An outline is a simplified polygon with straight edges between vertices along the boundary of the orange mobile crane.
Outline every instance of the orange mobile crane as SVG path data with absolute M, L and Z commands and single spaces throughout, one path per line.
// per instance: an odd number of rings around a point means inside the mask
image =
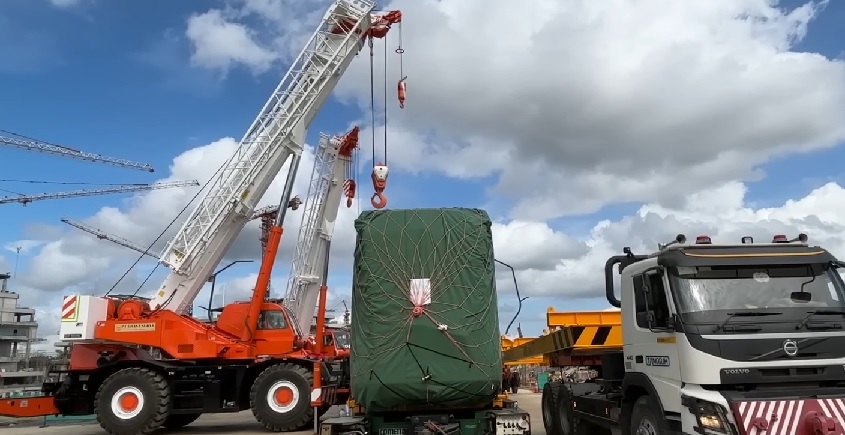
M 54 372 L 60 378 L 44 384 L 44 397 L 0 400 L 0 415 L 14 416 L 95 414 L 102 428 L 114 435 L 146 435 L 161 427 L 176 428 L 192 423 L 203 413 L 237 412 L 249 409 L 265 428 L 274 432 L 306 428 L 321 412 L 336 403 L 337 379 L 306 346 L 308 337 L 298 327 L 297 313 L 279 301 L 267 300 L 265 296 L 283 231 L 282 227 L 301 156 L 307 127 L 357 53 L 374 38 L 384 37 L 391 25 L 402 20 L 399 11 L 377 16 L 371 0 L 336 0 L 329 8 L 305 49 L 301 52 L 240 143 L 238 149 L 210 181 L 203 198 L 159 258 L 172 271 L 152 298 L 72 295 L 63 300 L 60 339 L 73 342 L 68 369 Z M 186 314 L 201 288 L 253 213 L 255 207 L 287 160 L 290 164 L 279 211 L 270 233 L 251 300 L 226 305 L 213 326 Z M 325 284 L 320 289 L 318 318 L 325 318 Z

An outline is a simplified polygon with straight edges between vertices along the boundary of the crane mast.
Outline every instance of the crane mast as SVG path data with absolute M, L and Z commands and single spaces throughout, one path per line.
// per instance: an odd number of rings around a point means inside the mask
M 170 268 L 171 272 L 149 303 L 153 309 L 167 308 L 178 313 L 186 313 L 206 281 L 251 216 L 254 209 L 289 157 L 301 155 L 307 128 L 355 56 L 363 47 L 371 26 L 374 3 L 369 0 L 337 0 L 329 7 L 322 21 L 241 140 L 235 154 L 224 164 L 223 168 L 210 183 L 207 193 L 160 256 L 161 262 Z
M 62 218 L 61 222 L 93 235 L 102 240 L 107 240 L 118 245 L 128 248 L 142 254 L 158 259 L 155 254 L 151 253 L 144 247 L 127 239 L 114 235 L 93 227 L 84 223 L 75 221 L 67 218 Z
M 342 137 L 332 137 L 325 134 L 321 134 L 307 195 L 303 205 L 303 214 L 294 255 L 294 259 L 285 297 L 285 303 L 296 316 L 301 331 L 309 331 L 320 292 L 320 287 L 325 285 L 331 240 L 339 209 L 341 199 L 350 170 L 352 154 L 358 143 L 358 126 Z
M 180 187 L 199 186 L 199 182 L 193 180 L 189 181 L 168 182 L 148 184 L 138 184 L 115 186 L 98 189 L 87 189 L 71 191 L 39 194 L 35 195 L 24 195 L 12 197 L 6 197 L 0 198 L 0 204 L 15 203 L 20 203 L 24 205 L 35 201 L 51 199 L 61 199 L 75 197 L 94 196 L 108 194 L 146 191 L 166 189 Z
M 93 162 L 104 163 L 127 168 L 136 169 L 148 172 L 154 172 L 154 168 L 149 164 L 136 162 L 125 159 L 115 158 L 101 155 L 95 153 L 85 152 L 62 146 L 40 141 L 34 139 L 21 136 L 16 137 L 0 135 L 0 144 L 26 150 L 43 152 L 49 154 L 62 156 L 84 160 Z

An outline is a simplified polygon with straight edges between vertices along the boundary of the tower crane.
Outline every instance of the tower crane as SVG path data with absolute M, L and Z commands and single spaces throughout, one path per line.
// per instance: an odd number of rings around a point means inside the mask
M 134 251 L 153 258 L 158 259 L 157 255 L 150 252 L 140 244 L 119 236 L 104 231 L 91 226 L 84 223 L 66 218 L 62 218 L 61 222 L 69 225 L 93 235 L 102 240 L 106 240 Z M 266 243 L 269 232 L 269 228 L 272 224 L 272 220 L 280 208 L 276 205 L 270 205 L 256 210 L 253 214 L 252 219 L 262 219 L 261 227 L 262 233 L 260 240 L 262 244 L 262 253 L 266 248 Z M 265 223 L 265 220 L 270 220 L 269 224 Z
M 45 142 L 3 130 L 0 130 L 0 144 L 21 149 L 40 152 L 94 162 L 109 164 L 121 167 L 140 170 L 148 172 L 154 172 L 154 168 L 150 164 L 135 162 L 130 160 L 105 156 L 99 154 L 81 151 L 71 148 Z
M 158 257 L 154 254 L 149 252 L 147 249 L 140 245 L 127 239 L 114 235 L 93 227 L 84 223 L 75 221 L 67 218 L 62 218 L 61 222 L 69 225 L 93 235 L 102 240 L 107 240 L 118 245 L 131 249 L 139 253 L 158 259 Z
M 325 298 L 323 294 L 327 291 L 327 280 L 331 240 L 342 198 L 346 196 L 346 206 L 350 207 L 355 194 L 352 159 L 359 140 L 359 128 L 355 127 L 345 135 L 338 137 L 321 134 L 319 144 L 315 152 L 315 160 L 306 198 L 303 203 L 303 212 L 293 262 L 285 296 L 286 305 L 296 314 L 299 320 L 299 327 L 304 331 L 310 330 L 314 313 L 318 300 L 324 302 Z M 320 330 L 321 316 L 317 315 L 317 323 Z
M 88 189 L 31 195 L 23 195 L 11 197 L 4 197 L 0 198 L 0 204 L 19 203 L 26 205 L 32 202 L 42 200 L 102 195 L 109 194 L 135 192 L 157 190 L 200 185 L 198 181 L 194 180 L 190 181 L 185 181 L 167 182 L 148 184 L 132 184 L 113 186 L 97 189 Z
M 316 432 L 320 416 L 348 391 L 348 369 L 334 374 L 318 352 L 311 349 L 293 309 L 265 298 L 281 238 L 286 211 L 298 203 L 291 196 L 304 145 L 305 131 L 357 53 L 375 38 L 384 38 L 392 25 L 401 21 L 401 12 L 375 13 L 373 0 L 334 0 L 308 42 L 239 143 L 235 153 L 208 182 L 203 197 L 159 257 L 171 272 L 152 298 L 72 295 L 63 298 L 60 339 L 73 342 L 69 368 L 62 371 L 62 383 L 47 382 L 42 389 L 47 395 L 25 401 L 0 400 L 0 415 L 96 414 L 106 432 L 130 435 L 148 434 L 163 426 L 172 429 L 190 424 L 203 413 L 234 412 L 251 409 L 257 421 L 273 432 L 300 430 L 314 422 Z M 288 159 L 290 160 L 279 210 L 272 225 L 251 300 L 226 304 L 214 325 L 201 322 L 186 314 L 201 288 L 252 215 L 257 204 Z M 325 297 L 321 297 L 320 307 L 325 312 Z

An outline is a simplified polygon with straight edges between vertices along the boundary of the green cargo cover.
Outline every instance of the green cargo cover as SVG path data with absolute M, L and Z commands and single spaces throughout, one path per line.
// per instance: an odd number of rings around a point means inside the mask
M 353 293 L 351 312 L 351 395 L 370 412 L 406 409 L 474 408 L 489 405 L 501 380 L 501 346 L 497 306 L 494 257 L 490 218 L 485 211 L 477 209 L 447 208 L 437 209 L 364 211 L 355 222 L 357 238 L 354 260 Z

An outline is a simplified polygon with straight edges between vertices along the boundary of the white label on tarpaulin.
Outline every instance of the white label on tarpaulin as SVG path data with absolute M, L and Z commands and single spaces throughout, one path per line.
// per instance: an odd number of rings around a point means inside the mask
M 423 279 L 410 279 L 410 300 L 414 306 L 422 306 L 431 304 L 431 288 L 430 279 L 425 278 Z

